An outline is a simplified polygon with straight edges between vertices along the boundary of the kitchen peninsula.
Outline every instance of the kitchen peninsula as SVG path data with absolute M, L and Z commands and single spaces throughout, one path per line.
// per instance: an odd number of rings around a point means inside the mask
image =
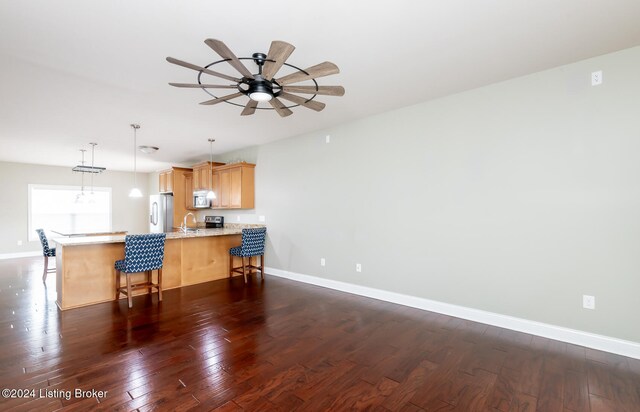
M 56 263 L 57 306 L 63 310 L 114 300 L 115 296 L 115 261 L 124 258 L 124 235 L 59 238 L 50 239 L 57 244 Z M 162 286 L 164 290 L 211 281 L 228 277 L 230 260 L 229 249 L 240 245 L 242 229 L 248 227 L 260 227 L 265 225 L 227 224 L 224 228 L 212 229 L 201 229 L 186 233 L 180 231 L 167 233 L 163 265 Z M 131 280 L 135 283 L 142 280 L 145 274 L 135 274 Z M 148 293 L 146 290 L 139 290 L 135 295 Z

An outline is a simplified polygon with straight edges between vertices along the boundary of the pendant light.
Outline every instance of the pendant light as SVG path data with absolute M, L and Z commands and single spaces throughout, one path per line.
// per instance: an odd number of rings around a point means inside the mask
M 84 192 L 84 172 L 82 172 L 81 175 L 81 191 L 77 196 L 76 194 L 75 203 L 85 203 L 86 200 Z M 86 151 L 85 149 L 78 149 L 80 150 L 82 154 L 82 158 L 81 163 L 83 167 L 85 163 L 84 155 Z
M 137 186 L 137 131 L 140 127 L 140 125 L 136 124 L 129 125 L 133 128 L 134 134 L 134 143 L 133 147 L 134 157 L 134 185 L 129 193 L 129 197 L 136 198 L 142 197 L 142 194 L 140 190 Z
M 206 198 L 210 200 L 215 199 L 216 199 L 216 196 L 213 190 L 212 181 L 212 151 L 213 142 L 215 142 L 215 139 L 207 139 L 210 143 L 210 160 L 209 164 L 210 168 L 209 179 L 209 190 L 206 196 Z
M 96 173 L 91 173 L 91 191 L 89 197 L 89 203 L 95 203 L 94 186 L 94 174 Z M 92 146 L 92 150 L 91 165 L 92 170 L 95 169 L 94 163 L 95 157 L 95 147 L 98 143 L 88 143 Z

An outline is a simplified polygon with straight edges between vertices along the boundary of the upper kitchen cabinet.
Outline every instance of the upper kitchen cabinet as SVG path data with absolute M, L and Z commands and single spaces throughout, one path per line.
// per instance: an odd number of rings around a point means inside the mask
M 159 193 L 173 193 L 173 170 L 167 170 L 165 171 L 161 171 L 159 175 Z
M 188 178 L 192 173 L 191 168 L 173 167 L 170 169 L 160 172 L 159 177 L 159 193 L 173 194 L 174 200 L 174 225 L 179 225 L 187 211 L 193 207 L 193 201 L 192 192 L 187 187 Z
M 242 162 L 218 167 L 214 168 L 214 174 L 213 185 L 215 189 L 216 197 L 212 203 L 212 208 L 217 209 L 250 209 L 254 208 L 255 194 L 255 164 Z
M 211 178 L 211 171 L 213 168 L 225 165 L 224 163 L 213 162 L 213 163 L 207 161 L 199 163 L 193 166 L 193 176 L 192 180 L 193 186 L 193 191 L 209 190 L 212 189 Z
M 189 168 L 177 167 L 173 167 L 170 169 L 159 172 L 159 193 L 174 193 L 175 196 L 175 191 L 179 191 L 182 195 L 185 182 L 185 175 L 193 171 Z
M 193 188 L 193 172 L 185 173 L 185 199 L 186 209 L 191 210 L 198 210 L 194 207 Z

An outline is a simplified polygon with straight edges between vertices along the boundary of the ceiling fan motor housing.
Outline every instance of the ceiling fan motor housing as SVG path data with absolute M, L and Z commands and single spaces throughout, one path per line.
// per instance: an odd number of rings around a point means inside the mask
M 244 93 L 250 98 L 255 101 L 269 101 L 278 94 L 273 92 L 273 83 L 263 78 L 263 76 L 259 74 L 254 75 L 254 79 L 246 79 L 249 88 L 245 90 L 239 89 Z

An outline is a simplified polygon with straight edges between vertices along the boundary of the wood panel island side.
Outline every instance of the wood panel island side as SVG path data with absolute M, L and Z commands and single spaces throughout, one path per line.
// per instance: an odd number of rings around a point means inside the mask
M 56 279 L 57 305 L 61 310 L 65 310 L 115 300 L 116 281 L 114 264 L 116 260 L 124 259 L 124 234 L 114 236 L 105 236 L 58 238 L 51 239 L 56 245 Z M 185 234 L 181 232 L 172 232 L 167 234 L 163 264 L 162 283 L 163 290 L 176 288 L 220 279 L 228 277 L 230 260 L 229 249 L 241 244 L 242 227 L 258 227 L 262 225 L 230 225 L 220 229 L 203 229 Z M 134 274 L 132 280 L 134 284 L 143 280 L 144 274 Z M 148 290 L 138 290 L 134 295 L 145 294 Z M 233 265 L 240 266 L 239 260 Z M 154 271 L 154 281 L 158 274 Z

